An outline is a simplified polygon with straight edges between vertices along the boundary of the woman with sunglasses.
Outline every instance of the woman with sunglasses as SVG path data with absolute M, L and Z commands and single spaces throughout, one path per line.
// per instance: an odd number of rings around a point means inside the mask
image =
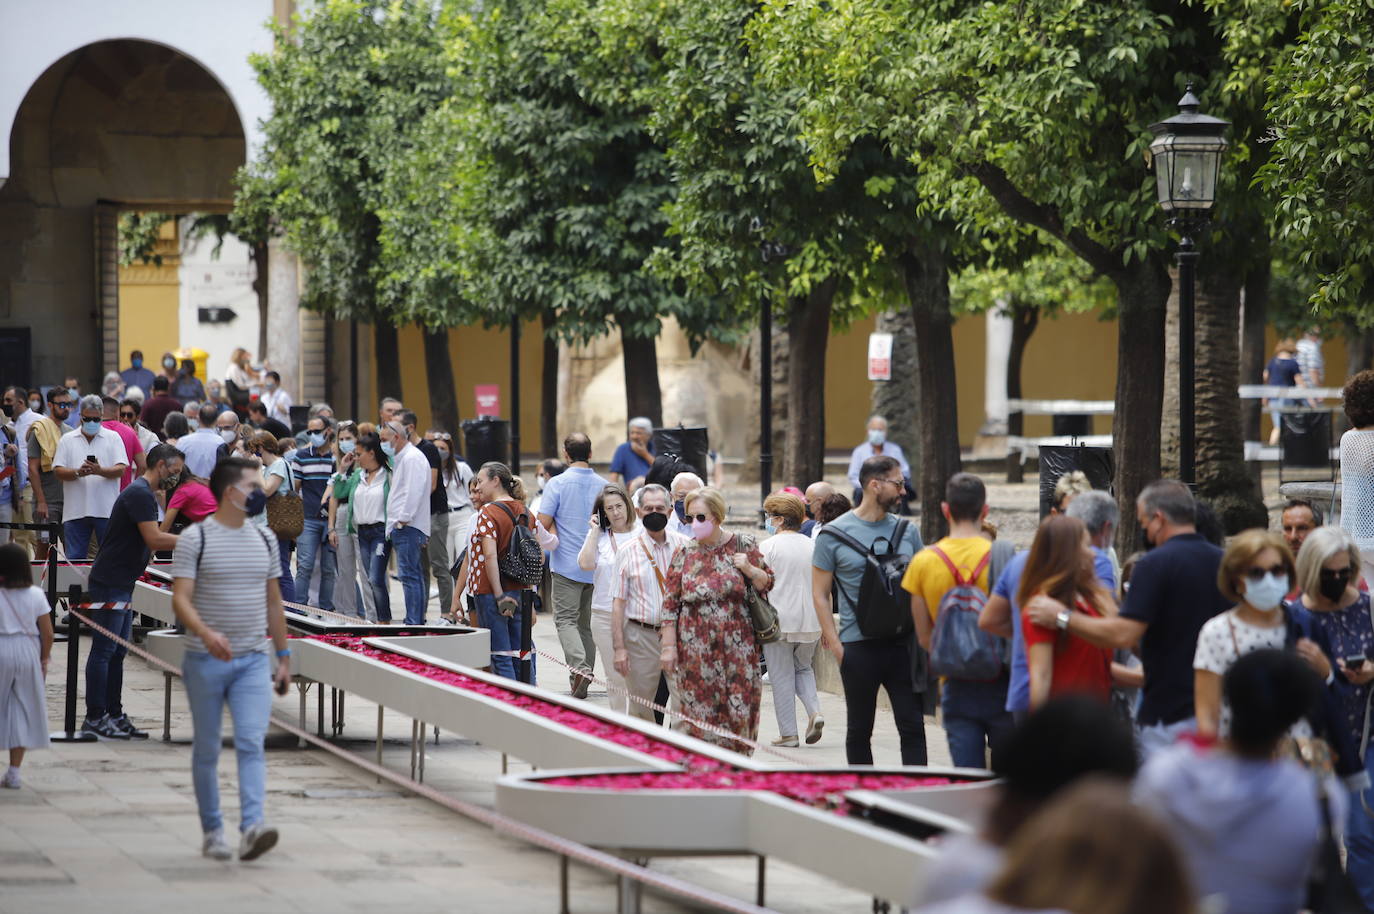
M 1302 594 L 1291 606 L 1295 617 L 1307 616 L 1314 641 L 1324 646 L 1339 670 L 1329 690 L 1335 706 L 1332 718 L 1334 726 L 1343 730 L 1352 754 L 1360 760 L 1366 779 L 1374 768 L 1374 753 L 1370 753 L 1370 711 L 1374 696 L 1374 631 L 1369 593 L 1359 590 L 1361 559 L 1359 547 L 1349 532 L 1337 526 L 1321 526 L 1308 535 L 1303 543 L 1296 561 L 1297 582 Z M 1367 907 L 1374 904 L 1374 819 L 1366 810 L 1374 807 L 1374 797 L 1364 784 L 1351 784 L 1352 796 L 1345 829 L 1346 870 Z
M 685 507 L 694 540 L 674 554 L 666 576 L 660 628 L 661 661 L 684 719 L 707 723 L 745 739 L 746 743 L 697 728 L 684 720 L 674 725 L 706 741 L 750 755 L 758 731 L 762 686 L 759 670 L 760 648 L 756 640 L 747 601 L 748 586 L 765 595 L 773 586 L 774 574 L 753 538 L 725 531 L 726 503 L 719 490 L 707 487 L 689 493 Z
M 1205 622 L 1198 636 L 1194 659 L 1194 701 L 1198 732 L 1205 738 L 1228 738 L 1230 729 L 1230 710 L 1222 700 L 1222 677 L 1240 657 L 1261 649 L 1294 649 L 1325 680 L 1332 674 L 1331 666 L 1322 648 L 1302 633 L 1300 625 L 1283 604 L 1296 573 L 1292 555 L 1280 532 L 1252 528 L 1235 536 L 1226 549 L 1218 571 L 1217 584 L 1221 593 L 1237 605 Z M 1304 718 L 1295 725 L 1292 736 L 1312 737 L 1312 729 Z

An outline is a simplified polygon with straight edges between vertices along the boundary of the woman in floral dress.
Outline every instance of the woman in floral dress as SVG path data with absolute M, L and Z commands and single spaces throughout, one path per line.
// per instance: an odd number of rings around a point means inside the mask
M 683 717 L 709 724 L 753 742 L 757 736 L 762 688 L 759 667 L 760 654 L 746 600 L 745 577 L 760 594 L 772 588 L 773 574 L 754 540 L 722 530 L 727 508 L 722 495 L 714 488 L 702 488 L 691 494 L 685 506 L 695 539 L 675 554 L 667 573 L 660 633 L 662 660 Z M 753 747 L 683 722 L 680 728 L 704 740 L 749 755 Z

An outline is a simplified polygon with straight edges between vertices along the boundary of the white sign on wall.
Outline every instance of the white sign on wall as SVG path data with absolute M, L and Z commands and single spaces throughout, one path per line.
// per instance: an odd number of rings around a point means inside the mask
M 893 336 L 889 333 L 872 333 L 869 338 L 868 353 L 868 379 L 872 381 L 890 381 L 892 376 L 891 358 L 893 343 Z

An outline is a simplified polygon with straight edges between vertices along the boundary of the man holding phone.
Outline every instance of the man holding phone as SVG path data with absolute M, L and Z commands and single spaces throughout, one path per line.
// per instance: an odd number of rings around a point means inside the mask
M 217 769 L 223 709 L 227 703 L 233 724 L 239 776 L 241 842 L 239 860 L 252 860 L 273 847 L 279 838 L 276 829 L 264 823 L 265 766 L 264 739 L 271 712 L 273 684 L 278 694 L 285 695 L 291 676 L 283 607 L 278 582 L 281 572 L 275 534 L 248 519 L 263 512 L 266 502 L 256 462 L 231 456 L 219 462 L 210 476 L 210 488 L 219 505 L 214 514 L 181 533 L 173 557 L 173 608 L 186 633 L 183 679 L 193 719 L 192 777 L 203 831 L 202 855 L 215 859 L 226 860 L 233 855 L 224 837 L 219 800 Z M 275 669 L 268 651 L 275 651 Z
M 80 400 L 80 424 L 77 428 L 64 434 L 58 443 L 52 463 L 53 472 L 63 485 L 63 533 L 68 559 L 87 559 L 93 535 L 98 542 L 103 540 L 107 523 L 120 492 L 120 483 L 129 464 L 123 441 L 117 433 L 103 426 L 104 406 L 100 396 L 88 395 Z

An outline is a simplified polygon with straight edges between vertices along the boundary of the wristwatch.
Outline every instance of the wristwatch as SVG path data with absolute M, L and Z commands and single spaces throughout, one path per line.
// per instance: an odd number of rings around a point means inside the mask
M 1071 611 L 1066 608 L 1059 613 L 1056 618 L 1056 625 L 1059 630 L 1063 631 L 1067 631 L 1071 617 Z

